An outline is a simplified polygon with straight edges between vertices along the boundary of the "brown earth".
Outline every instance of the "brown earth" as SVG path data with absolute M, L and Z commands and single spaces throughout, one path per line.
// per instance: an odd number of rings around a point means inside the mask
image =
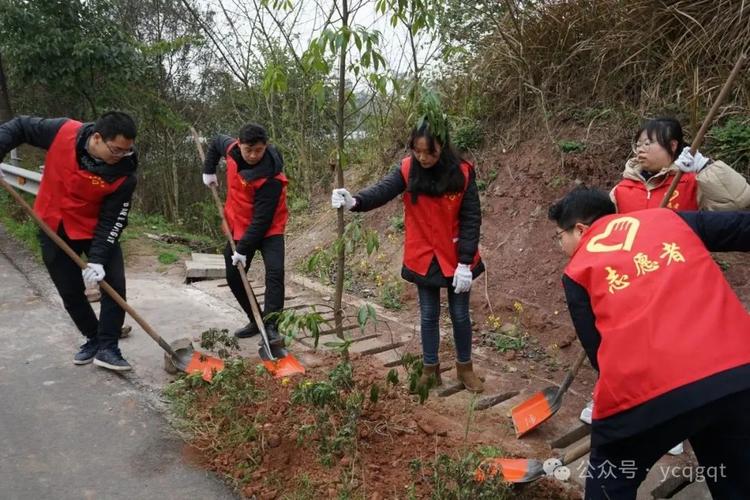
M 233 479 L 245 497 L 262 499 L 285 498 L 335 498 L 348 491 L 351 498 L 378 499 L 428 497 L 435 487 L 433 476 L 434 464 L 440 455 L 454 456 L 490 443 L 482 433 L 456 426 L 456 422 L 437 408 L 419 405 L 398 386 L 389 386 L 382 377 L 382 370 L 368 359 L 353 355 L 355 387 L 366 397 L 357 426 L 353 449 L 333 455 L 330 463 L 324 464 L 320 447 L 321 433 L 314 406 L 289 402 L 296 384 L 326 379 L 340 359 L 332 354 L 320 354 L 318 366 L 310 367 L 304 378 L 285 383 L 266 376 L 259 376 L 251 365 L 245 374 L 265 396 L 259 402 L 250 402 L 237 409 L 257 424 L 258 436 L 235 447 L 221 446 L 212 433 L 197 433 L 185 450 L 185 457 L 190 461 Z M 577 489 L 545 478 L 531 484 L 514 488 L 500 485 L 494 498 L 549 499 L 578 499 Z M 214 419 L 217 396 L 205 387 L 199 390 L 195 407 L 198 419 Z M 381 388 L 377 402 L 372 402 L 367 396 L 373 384 Z M 335 428 L 343 424 L 339 415 L 333 414 L 329 422 Z M 451 483 L 451 477 L 443 477 L 444 482 Z M 247 463 L 254 464 L 250 472 Z

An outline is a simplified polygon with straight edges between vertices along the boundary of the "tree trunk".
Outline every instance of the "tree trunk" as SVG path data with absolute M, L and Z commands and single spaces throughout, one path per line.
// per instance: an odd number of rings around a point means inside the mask
M 344 118 L 346 91 L 346 70 L 347 48 L 345 43 L 340 49 L 338 102 L 337 111 L 337 149 L 336 184 L 339 189 L 344 187 L 343 165 L 344 145 Z M 336 335 L 343 340 L 343 316 L 342 301 L 345 267 L 345 246 L 342 241 L 338 246 L 336 283 L 334 303 Z M 343 239 L 344 231 L 344 208 L 340 207 L 337 214 L 337 231 L 339 239 Z M 349 19 L 348 0 L 342 0 L 342 31 L 347 28 Z
M 0 123 L 3 123 L 13 118 L 13 113 L 7 88 L 6 78 L 2 61 L 2 55 L 0 52 Z

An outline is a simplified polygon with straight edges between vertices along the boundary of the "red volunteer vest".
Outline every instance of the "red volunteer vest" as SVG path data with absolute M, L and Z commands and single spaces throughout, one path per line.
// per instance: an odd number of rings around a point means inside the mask
M 224 211 L 226 219 L 235 240 L 240 240 L 251 223 L 253 219 L 255 191 L 261 187 L 269 178 L 259 178 L 248 182 L 240 175 L 237 163 L 229 153 L 239 143 L 235 141 L 226 149 L 227 177 L 227 198 Z M 266 237 L 274 235 L 283 234 L 288 220 L 288 211 L 286 203 L 286 187 L 289 182 L 282 172 L 273 177 L 281 181 L 283 186 L 281 196 L 274 215 L 271 226 L 264 236 Z
M 568 276 L 585 288 L 589 295 L 601 341 L 597 356 L 600 372 L 594 393 L 594 419 L 602 419 L 632 408 L 670 391 L 726 370 L 750 363 L 750 317 L 700 239 L 678 215 L 668 209 L 650 209 L 623 215 L 608 216 L 596 221 L 583 236 L 565 271 Z
M 648 191 L 644 183 L 628 179 L 623 180 L 615 186 L 615 197 L 618 213 L 625 213 L 652 208 L 658 208 L 674 177 L 674 174 L 668 176 L 664 182 L 658 187 Z M 667 208 L 684 211 L 693 210 L 698 210 L 698 186 L 695 173 L 684 173 L 681 178 L 676 189 L 670 198 Z
M 83 123 L 68 119 L 62 126 L 55 137 L 46 155 L 44 173 L 34 205 L 34 212 L 57 233 L 61 222 L 70 240 L 84 240 L 93 238 L 102 202 L 104 198 L 115 191 L 124 181 L 126 177 L 121 177 L 111 184 L 99 176 L 80 168 L 77 160 L 76 149 L 77 134 Z
M 403 265 L 419 275 L 425 276 L 434 257 L 436 257 L 442 273 L 445 277 L 452 277 L 458 263 L 457 245 L 460 225 L 459 214 L 463 197 L 469 182 L 470 171 L 474 167 L 467 162 L 462 162 L 460 166 L 465 179 L 464 191 L 457 193 L 446 194 L 438 197 L 423 195 L 418 196 L 417 203 L 413 203 L 411 193 L 405 192 L 403 196 L 405 233 Z M 410 155 L 401 161 L 401 173 L 404 181 L 408 184 L 411 161 Z M 472 270 L 480 259 L 478 250 L 471 265 Z

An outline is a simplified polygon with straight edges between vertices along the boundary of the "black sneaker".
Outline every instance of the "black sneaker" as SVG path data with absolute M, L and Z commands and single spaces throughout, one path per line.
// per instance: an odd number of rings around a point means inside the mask
M 238 338 L 248 338 L 256 335 L 259 333 L 259 329 L 255 323 L 251 321 L 245 326 L 239 329 L 234 332 L 234 336 Z
M 104 348 L 99 350 L 94 358 L 93 363 L 98 366 L 116 371 L 129 371 L 133 367 L 123 358 L 119 348 L 115 347 L 110 348 Z
M 90 338 L 84 344 L 80 346 L 80 350 L 75 355 L 73 361 L 75 365 L 84 365 L 92 362 L 98 350 L 99 346 L 98 339 L 94 338 Z
M 284 340 L 279 333 L 277 327 L 275 323 L 265 323 L 265 329 L 267 334 L 268 340 L 270 346 L 284 346 Z M 263 347 L 263 342 L 262 337 L 259 342 L 259 346 Z

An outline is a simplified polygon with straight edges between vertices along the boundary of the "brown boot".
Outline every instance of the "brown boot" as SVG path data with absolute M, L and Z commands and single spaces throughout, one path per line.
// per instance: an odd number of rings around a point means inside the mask
M 484 387 L 483 383 L 473 370 L 473 365 L 471 361 L 464 363 L 456 361 L 457 376 L 459 381 L 463 383 L 467 391 L 475 393 L 480 393 L 484 391 Z
M 436 387 L 442 385 L 440 370 L 440 366 L 438 362 L 437 364 L 431 365 L 423 365 L 422 374 L 419 379 L 418 386 L 428 386 L 428 388 Z

